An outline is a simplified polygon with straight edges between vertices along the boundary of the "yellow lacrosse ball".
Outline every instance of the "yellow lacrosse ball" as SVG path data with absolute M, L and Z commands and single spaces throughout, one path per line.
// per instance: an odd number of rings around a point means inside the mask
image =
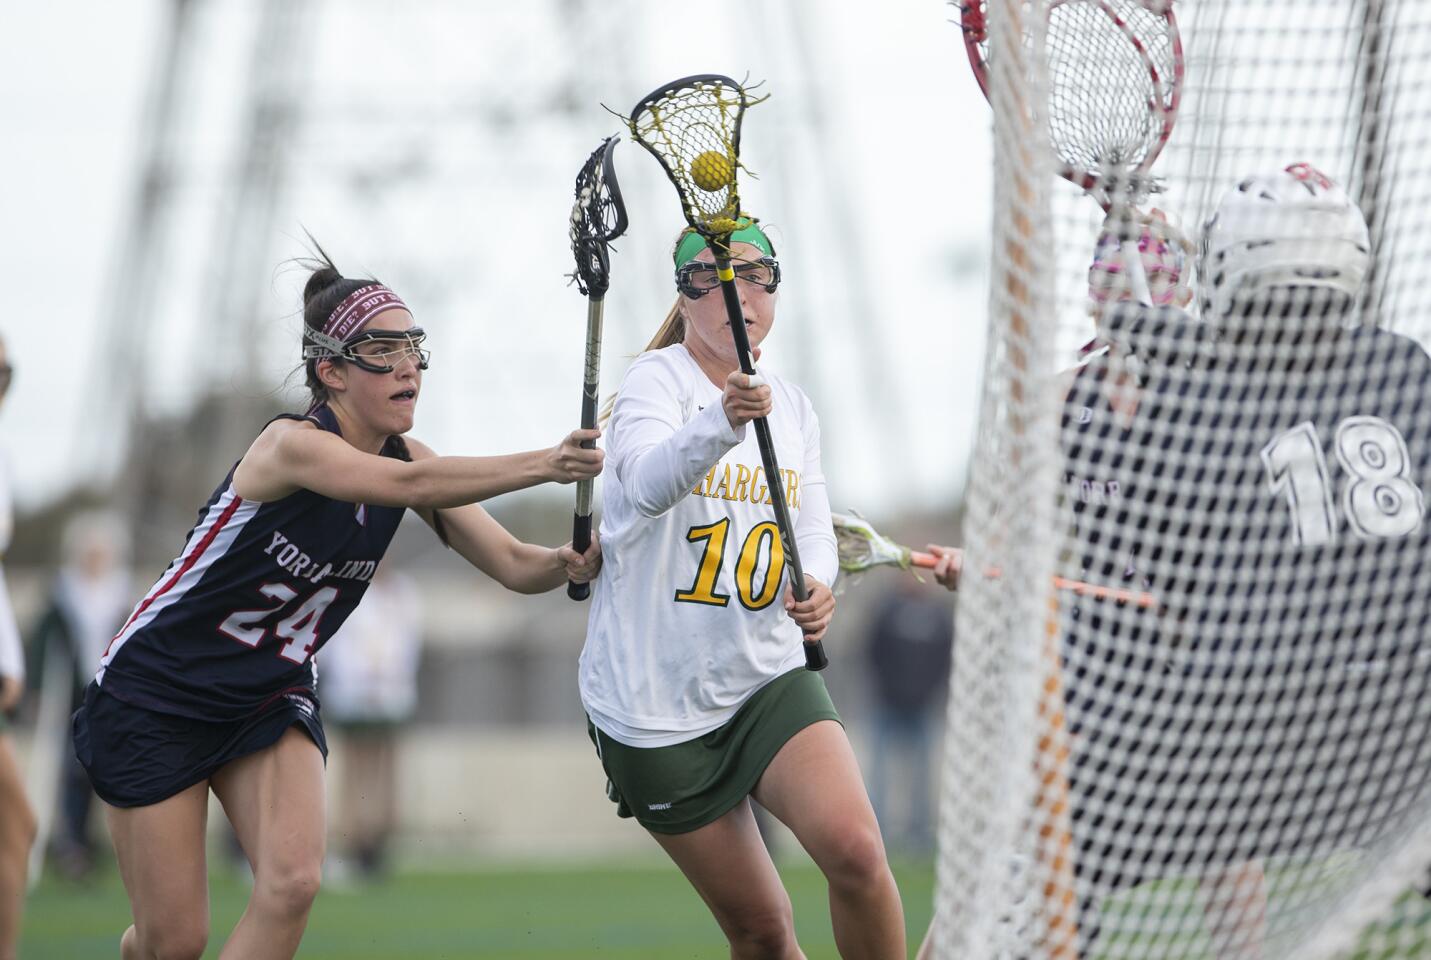
M 725 154 L 710 149 L 698 155 L 691 163 L 690 170 L 692 180 L 703 191 L 712 192 L 722 189 L 730 182 L 732 171 L 731 161 Z

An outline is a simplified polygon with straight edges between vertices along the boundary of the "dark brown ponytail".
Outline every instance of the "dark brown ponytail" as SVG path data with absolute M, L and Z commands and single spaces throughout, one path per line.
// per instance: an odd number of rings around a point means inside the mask
M 309 239 L 316 251 L 315 257 L 308 261 L 314 267 L 304 286 L 303 295 L 304 346 L 309 342 L 308 329 L 322 331 L 333 311 L 343 300 L 356 290 L 378 282 L 372 278 L 360 279 L 345 278 L 318 242 L 309 234 Z M 318 361 L 312 359 L 305 361 L 305 383 L 311 394 L 311 406 L 317 406 L 329 400 L 327 390 L 317 376 L 316 369 Z M 334 358 L 332 362 L 341 363 L 341 358 Z

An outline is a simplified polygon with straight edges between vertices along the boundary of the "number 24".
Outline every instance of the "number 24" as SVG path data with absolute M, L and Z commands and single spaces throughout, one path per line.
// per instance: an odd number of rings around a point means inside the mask
M 280 656 L 300 665 L 306 661 L 318 639 L 318 627 L 323 615 L 339 592 L 335 587 L 324 586 L 312 594 L 293 612 L 271 628 L 276 636 L 285 641 L 279 652 Z M 278 602 L 276 606 L 260 609 L 235 611 L 219 627 L 220 632 L 249 647 L 257 647 L 268 633 L 262 622 L 283 610 L 298 596 L 298 591 L 284 583 L 268 583 L 259 588 L 259 593 Z

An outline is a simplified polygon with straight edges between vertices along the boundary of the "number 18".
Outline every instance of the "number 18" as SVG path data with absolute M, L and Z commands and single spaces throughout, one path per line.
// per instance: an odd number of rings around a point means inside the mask
M 1343 492 L 1342 503 L 1351 529 L 1361 539 L 1387 539 L 1407 536 L 1419 529 L 1425 513 L 1424 495 L 1410 473 L 1410 456 L 1403 436 L 1391 423 L 1373 416 L 1352 416 L 1341 421 L 1336 428 L 1333 445 L 1338 462 L 1350 478 Z M 1261 451 L 1271 493 L 1285 495 L 1293 518 L 1293 543 L 1308 546 L 1337 543 L 1338 529 L 1328 468 L 1314 423 L 1305 421 L 1272 439 Z

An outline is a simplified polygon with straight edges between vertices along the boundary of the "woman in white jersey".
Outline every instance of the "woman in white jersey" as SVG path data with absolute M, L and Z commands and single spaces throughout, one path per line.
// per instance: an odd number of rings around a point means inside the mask
M 29 854 L 36 832 L 36 821 L 27 799 L 13 746 L 6 730 L 8 716 L 18 705 L 24 686 L 25 669 L 21 645 L 4 578 L 0 571 L 0 960 L 15 960 L 18 942 L 20 922 L 26 890 L 26 877 Z M 0 469 L 0 555 L 8 547 L 12 528 L 12 517 L 7 478 Z M 4 344 L 0 340 L 0 400 L 8 389 L 12 374 Z
M 679 866 L 715 915 L 736 957 L 798 958 L 791 904 L 755 825 L 750 796 L 788 826 L 827 876 L 836 942 L 844 958 L 905 957 L 902 905 L 853 753 L 820 676 L 805 669 L 802 641 L 822 638 L 833 614 L 837 555 L 820 461 L 818 420 L 802 390 L 769 372 L 753 378 L 741 373 L 710 251 L 700 235 L 687 231 L 677 243 L 674 258 L 679 297 L 649 348 L 631 365 L 615 399 L 606 435 L 608 456 L 600 533 L 606 567 L 597 583 L 579 675 L 583 704 L 619 815 L 636 818 Z M 754 225 L 732 235 L 731 250 L 750 341 L 758 347 L 772 327 L 780 273 L 770 240 Z M 784 579 L 785 565 L 769 497 L 785 496 L 805 570 L 808 599 L 797 603 Z M 766 478 L 751 419 L 767 416 L 782 477 Z

